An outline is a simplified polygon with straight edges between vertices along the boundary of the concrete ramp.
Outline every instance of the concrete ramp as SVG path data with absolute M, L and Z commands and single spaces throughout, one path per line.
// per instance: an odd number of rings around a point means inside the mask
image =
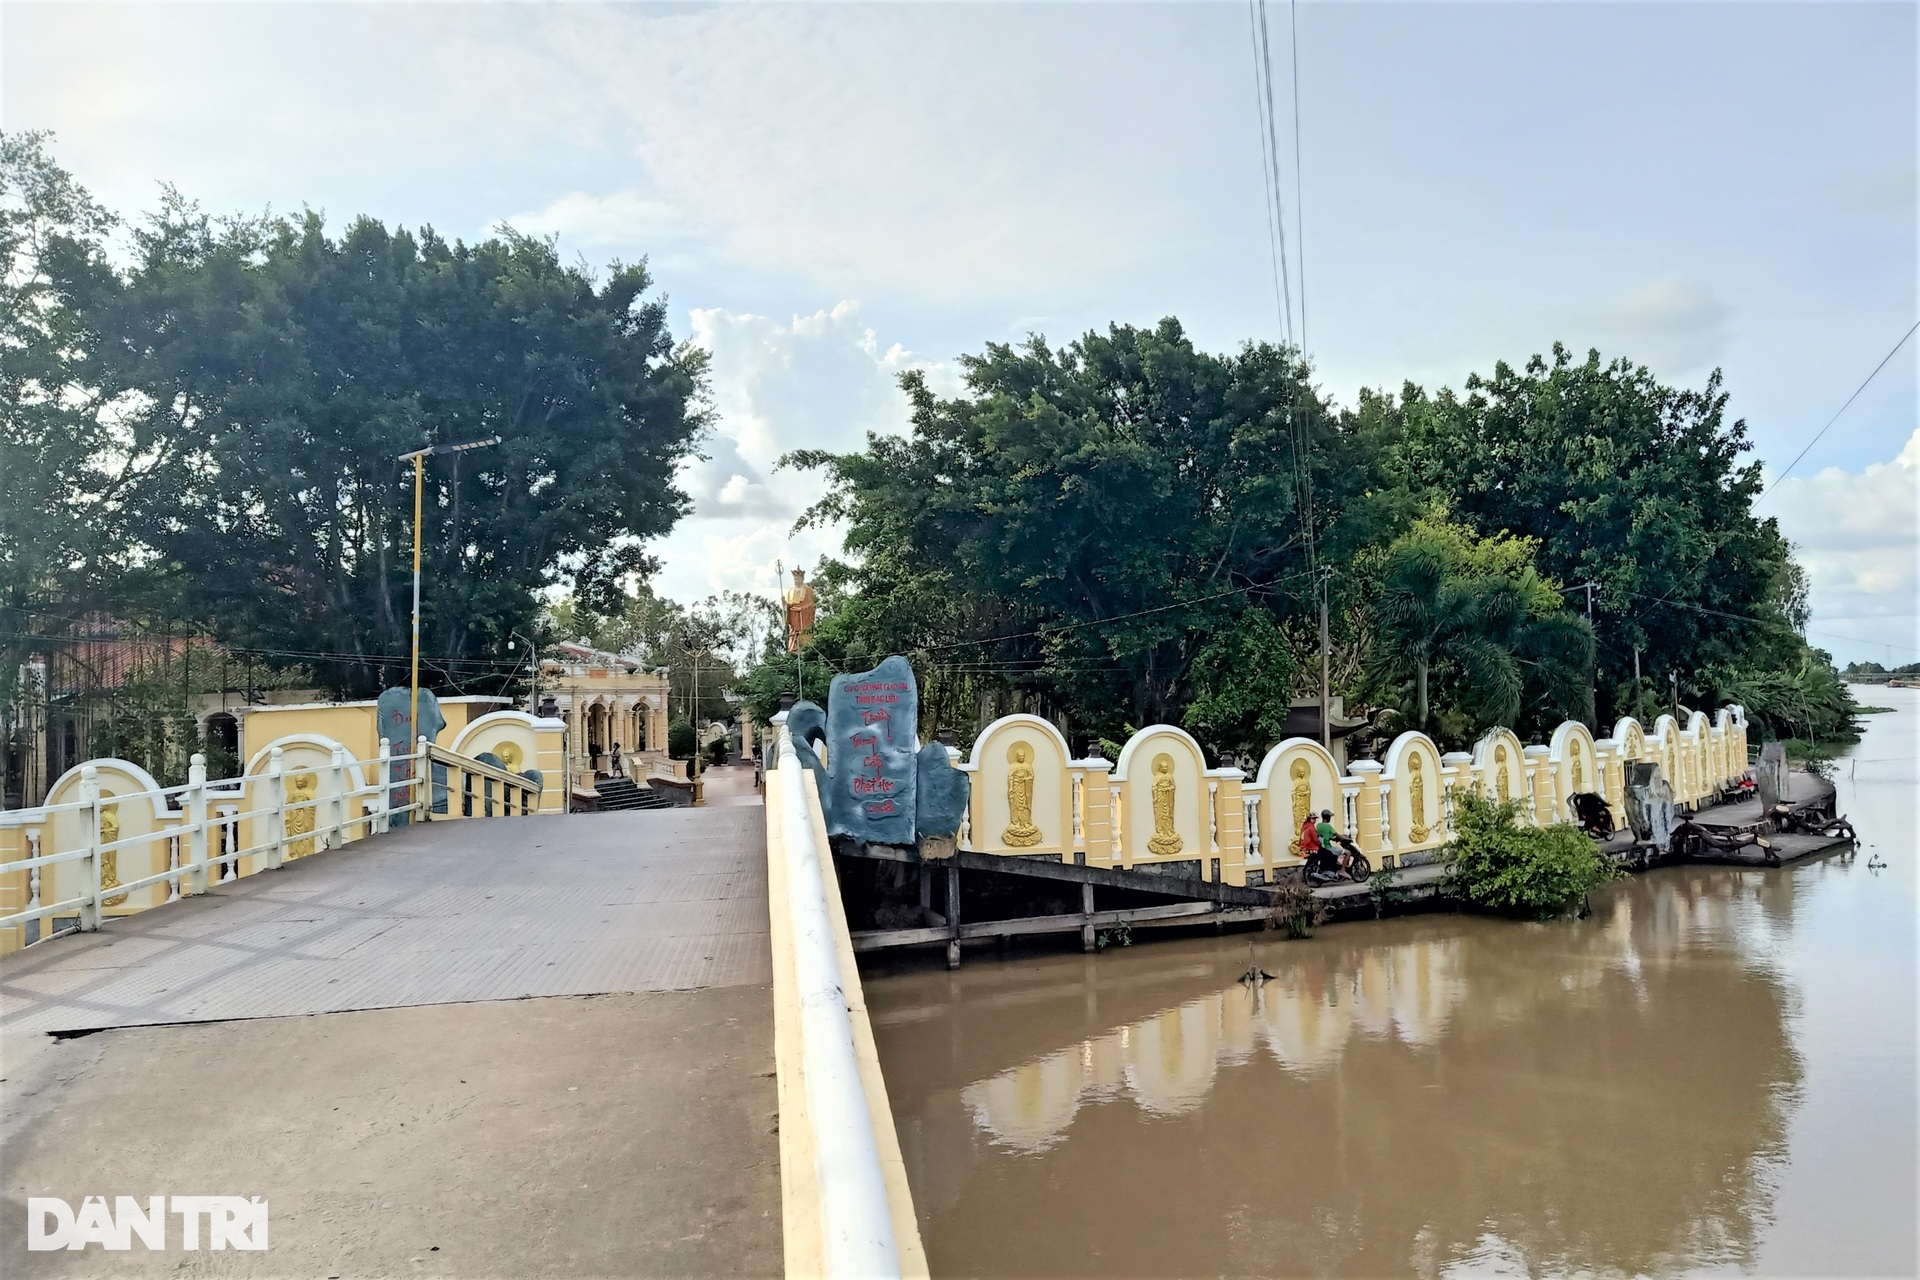
M 770 982 L 763 821 L 758 809 L 742 807 L 426 824 L 324 853 L 116 922 L 94 934 L 73 934 L 0 958 L 0 1035 L 267 1017 L 531 997 L 688 989 Z
M 0 958 L 0 1171 L 0 1275 L 594 1277 L 771 1275 L 781 1268 L 780 1196 L 763 810 L 745 807 L 434 823 L 299 860 L 282 869 Z M 271 1247 L 263 1253 L 191 1250 L 174 1222 L 161 1250 L 27 1252 L 22 1231 L 29 1195 L 83 1202 L 87 1195 L 259 1195 L 271 1205 Z M 58 1040 L 34 1031 L 101 1031 Z

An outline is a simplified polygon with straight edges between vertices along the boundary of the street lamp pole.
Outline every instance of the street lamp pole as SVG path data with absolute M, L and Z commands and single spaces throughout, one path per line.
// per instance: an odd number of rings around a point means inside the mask
M 400 455 L 399 461 L 412 461 L 414 474 L 414 512 L 412 536 L 412 602 L 409 736 L 417 741 L 419 733 L 418 724 L 419 666 L 421 627 L 421 534 L 423 503 L 423 478 L 425 457 L 438 453 L 457 453 L 497 444 L 502 438 L 496 435 L 487 439 L 452 445 L 435 445 Z

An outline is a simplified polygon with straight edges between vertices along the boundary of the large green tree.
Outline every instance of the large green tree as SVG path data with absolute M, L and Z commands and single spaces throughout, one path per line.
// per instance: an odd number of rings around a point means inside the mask
M 1323 553 L 1353 542 L 1347 516 L 1372 483 L 1372 447 L 1310 387 L 1308 368 L 1289 350 L 1254 344 L 1229 357 L 1199 351 L 1173 319 L 1148 330 L 1117 325 L 1056 350 L 1037 338 L 1018 348 L 996 343 L 962 360 L 967 393 L 942 400 L 914 374 L 902 380 L 912 400 L 912 432 L 907 438 L 874 436 L 858 454 L 796 454 L 796 463 L 826 470 L 832 489 L 812 518 L 847 524 L 846 608 L 871 651 L 917 651 L 928 667 L 960 667 L 1053 695 L 1081 729 L 1114 735 L 1126 725 L 1180 719 L 1199 696 L 1203 726 L 1232 738 L 1213 745 L 1237 749 L 1263 729 L 1218 683 L 1244 661 L 1282 687 L 1268 691 L 1283 701 L 1291 669 L 1270 632 L 1312 600 L 1308 533 Z
M 96 255 L 114 220 L 49 156 L 44 133 L 0 133 L 0 707 L 10 713 L 15 700 L 10 692 L 23 660 L 69 629 L 70 620 L 101 605 L 107 593 L 107 566 L 115 549 L 125 489 L 139 475 L 141 461 L 119 446 L 123 438 L 78 373 L 69 316 L 60 306 L 53 274 L 63 263 Z
M 1741 460 L 1750 447 L 1744 422 L 1726 420 L 1727 396 L 1717 371 L 1699 391 L 1662 386 L 1645 367 L 1591 353 L 1581 362 L 1557 344 L 1550 359 L 1536 356 L 1519 370 L 1500 361 L 1489 377 L 1469 376 L 1463 394 L 1406 386 L 1397 408 L 1404 432 L 1401 467 L 1409 484 L 1444 502 L 1455 515 L 1483 533 L 1513 532 L 1538 540 L 1540 569 L 1563 585 L 1596 582 L 1594 620 L 1604 712 L 1628 711 L 1665 700 L 1667 671 L 1679 671 L 1684 697 L 1707 697 L 1712 667 L 1782 661 L 1775 648 L 1803 652 L 1804 585 L 1776 523 L 1752 512 L 1761 484 L 1758 464 Z M 1633 688 L 1636 652 L 1646 682 Z
M 637 544 L 667 531 L 688 506 L 673 477 L 703 430 L 703 355 L 675 344 L 644 265 L 614 265 L 603 278 L 559 261 L 552 244 L 508 232 L 471 246 L 358 218 L 331 235 L 320 217 L 213 220 L 175 196 L 133 236 L 134 262 L 124 270 L 97 249 L 70 254 L 51 280 L 81 359 L 80 375 L 124 436 L 117 453 L 144 463 L 125 495 L 127 542 L 183 616 L 230 642 L 305 661 L 340 691 L 363 694 L 402 677 L 409 633 L 412 475 L 398 455 L 424 446 L 500 436 L 497 446 L 428 460 L 424 534 L 424 673 L 443 688 L 496 688 L 518 667 L 505 642 L 533 633 L 540 587 L 568 578 L 586 600 L 611 599 L 622 580 L 649 567 Z

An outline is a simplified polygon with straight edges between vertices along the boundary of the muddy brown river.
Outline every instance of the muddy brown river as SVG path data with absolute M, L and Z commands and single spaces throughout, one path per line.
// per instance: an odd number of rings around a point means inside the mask
M 866 992 L 934 1276 L 1677 1274 L 1916 1274 L 1916 852 L 1920 691 L 1872 689 L 1862 699 L 1898 710 L 1869 718 L 1866 739 L 1834 767 L 1841 803 L 1867 841 L 1858 852 L 1768 872 L 1706 867 L 1667 868 L 1608 887 L 1589 920 L 1535 925 L 1448 914 L 1329 926 L 1301 942 L 1268 933 L 1140 944 L 1099 954 L 972 955 L 959 973 L 905 961 L 869 970 Z M 1275 978 L 1254 988 L 1235 982 L 1251 958 Z

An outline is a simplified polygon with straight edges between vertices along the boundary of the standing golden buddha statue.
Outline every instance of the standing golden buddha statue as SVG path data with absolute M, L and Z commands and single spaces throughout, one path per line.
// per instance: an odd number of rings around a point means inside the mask
M 809 637 L 815 623 L 817 612 L 817 599 L 814 589 L 806 582 L 804 569 L 797 568 L 792 571 L 792 585 L 783 592 L 787 637 L 787 652 L 797 654 Z

